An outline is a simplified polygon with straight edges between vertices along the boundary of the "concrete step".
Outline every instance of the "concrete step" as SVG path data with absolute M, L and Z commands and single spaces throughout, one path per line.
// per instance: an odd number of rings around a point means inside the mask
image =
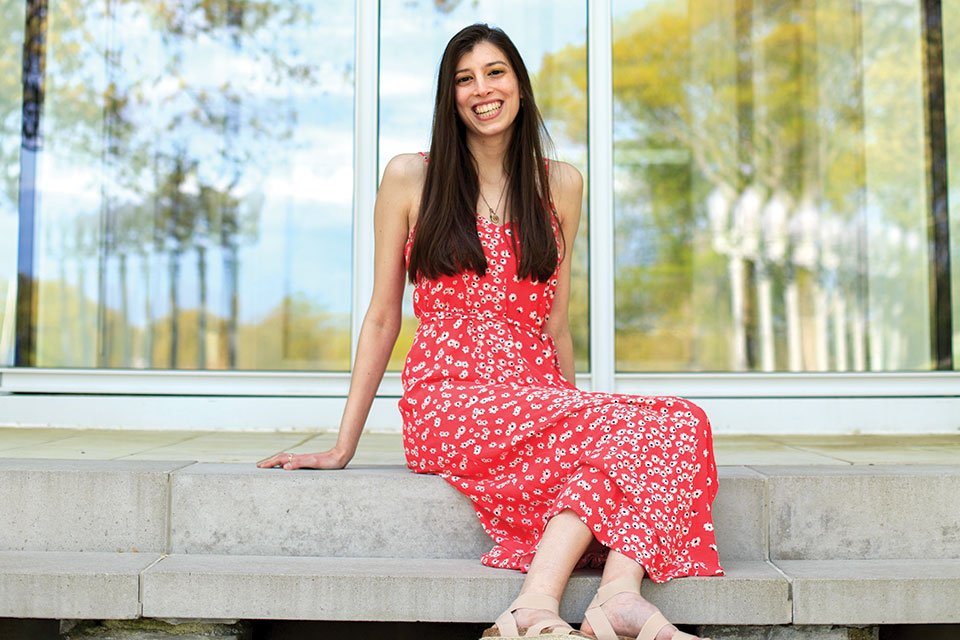
M 400 466 L 354 467 L 334 472 L 263 470 L 247 464 L 37 460 L 0 460 L 0 506 L 6 517 L 0 520 L 0 550 L 33 551 L 127 551 L 206 554 L 477 559 L 492 544 L 479 525 L 468 500 L 440 478 L 413 474 Z M 954 507 L 960 491 L 960 466 L 885 465 L 870 466 L 720 467 L 720 490 L 713 509 L 721 560 L 782 560 L 960 558 L 960 511 Z
M 140 583 L 142 572 L 161 558 L 161 554 L 101 552 L 22 552 L 0 551 L 0 618 L 105 619 L 133 619 L 141 616 Z
M 414 474 L 399 466 L 361 467 L 325 472 L 265 470 L 246 464 L 171 462 L 140 462 L 0 459 L 0 503 L 11 517 L 0 521 L 0 549 L 31 551 L 139 551 L 143 552 L 370 557 L 479 558 L 492 543 L 480 526 L 469 501 L 439 477 Z M 767 545 L 763 514 L 764 478 L 759 474 L 741 466 L 721 469 L 721 489 L 714 509 L 722 557 L 736 559 L 764 559 Z
M 62 552 L 0 552 L 0 617 L 80 619 L 127 619 L 141 616 L 165 619 L 254 619 L 490 622 L 514 598 L 523 579 L 521 573 L 484 567 L 472 560 L 448 559 L 330 558 L 275 556 L 176 555 Z M 960 560 L 833 560 L 829 561 L 728 561 L 725 577 L 686 578 L 662 584 L 644 583 L 644 593 L 673 621 L 684 624 L 733 625 L 850 625 L 960 623 Z M 571 579 L 561 605 L 561 616 L 578 622 L 600 579 L 595 571 L 577 571 Z

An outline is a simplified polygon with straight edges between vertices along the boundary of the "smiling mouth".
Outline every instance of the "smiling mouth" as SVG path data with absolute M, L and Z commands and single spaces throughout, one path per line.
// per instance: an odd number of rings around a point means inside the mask
M 494 115 L 501 109 L 504 102 L 500 101 L 493 102 L 477 106 L 473 108 L 475 113 L 482 118 Z

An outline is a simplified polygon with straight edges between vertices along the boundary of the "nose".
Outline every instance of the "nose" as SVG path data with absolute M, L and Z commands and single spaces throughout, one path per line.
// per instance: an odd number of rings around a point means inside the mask
M 481 96 L 486 94 L 490 92 L 490 88 L 487 84 L 485 79 L 482 75 L 477 78 L 475 85 L 475 90 L 476 94 Z

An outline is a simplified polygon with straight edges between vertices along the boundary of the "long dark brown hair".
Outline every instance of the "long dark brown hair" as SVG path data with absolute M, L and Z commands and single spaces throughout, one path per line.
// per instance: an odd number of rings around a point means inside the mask
M 546 283 L 554 274 L 560 259 L 552 224 L 560 225 L 552 204 L 543 147 L 549 138 L 534 99 L 528 72 L 514 44 L 502 30 L 475 23 L 463 29 L 448 42 L 440 61 L 429 158 L 408 268 L 409 280 L 415 283 L 419 277 L 434 279 L 441 275 L 453 275 L 469 270 L 484 276 L 487 263 L 476 229 L 476 205 L 479 195 L 479 180 L 475 161 L 467 146 L 465 126 L 456 111 L 455 78 L 458 61 L 481 42 L 488 42 L 502 51 L 517 77 L 521 99 L 504 162 L 508 192 L 505 196 L 513 224 L 512 247 L 518 258 L 518 276 Z

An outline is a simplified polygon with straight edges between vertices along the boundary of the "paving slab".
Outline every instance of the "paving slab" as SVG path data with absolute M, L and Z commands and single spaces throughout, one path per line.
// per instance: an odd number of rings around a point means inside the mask
M 769 505 L 769 529 L 770 559 L 789 560 L 913 558 L 960 558 L 960 511 L 956 508 L 960 487 L 960 465 L 852 465 L 848 466 L 828 466 L 750 467 L 766 476 Z
M 139 574 L 160 558 L 159 554 L 138 553 L 24 552 L 0 551 L 0 617 L 70 619 L 132 619 L 141 615 L 139 595 Z
M 275 557 L 253 556 L 170 555 L 143 573 L 143 616 L 163 618 L 228 618 L 458 622 L 490 622 L 516 597 L 523 579 L 521 572 L 484 567 L 475 560 Z M 729 562 L 726 577 L 682 578 L 661 585 L 645 582 L 644 591 L 674 622 L 695 624 L 712 620 L 716 623 L 781 624 L 790 621 L 789 584 L 775 568 L 765 562 Z M 564 618 L 578 623 L 599 582 L 599 573 L 579 571 L 572 576 L 559 611 Z
M 0 501 L 3 517 L 0 521 L 0 549 L 15 551 L 120 551 L 165 552 L 167 545 L 167 517 L 170 473 L 191 463 L 187 462 L 144 462 L 0 459 Z
M 69 436 L 76 432 L 70 430 L 45 428 L 29 429 L 10 427 L 0 427 L 0 451 L 5 451 L 14 448 L 42 444 L 62 439 Z
M 960 622 L 960 559 L 908 559 L 904 560 L 780 560 L 773 563 L 791 580 L 793 596 L 793 618 L 795 624 L 923 624 Z

